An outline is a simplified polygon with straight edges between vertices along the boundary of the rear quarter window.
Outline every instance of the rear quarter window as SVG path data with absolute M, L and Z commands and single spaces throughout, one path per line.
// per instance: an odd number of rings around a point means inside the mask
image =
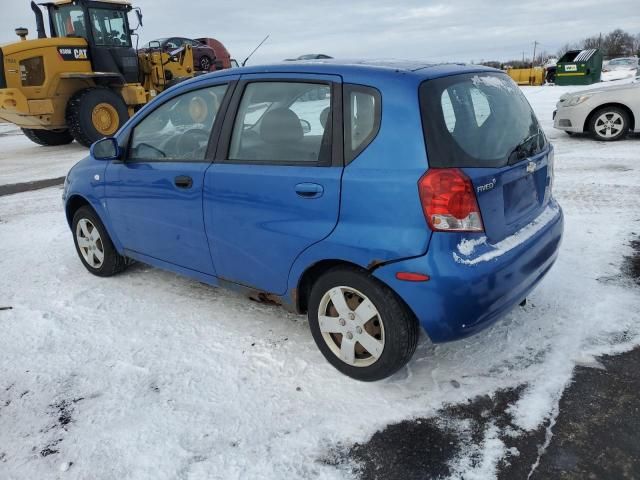
M 541 151 L 546 145 L 546 139 L 529 104 L 517 85 L 506 75 L 501 73 L 484 72 L 457 75 L 425 81 L 420 87 L 420 100 L 424 132 L 430 167 L 500 167 L 523 159 Z
M 345 163 L 347 164 L 354 160 L 373 140 L 379 131 L 381 119 L 381 95 L 377 89 L 361 85 L 344 84 L 344 149 Z

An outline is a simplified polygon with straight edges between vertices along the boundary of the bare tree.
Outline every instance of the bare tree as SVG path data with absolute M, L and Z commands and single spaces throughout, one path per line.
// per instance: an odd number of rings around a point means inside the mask
M 621 29 L 615 29 L 604 37 L 602 41 L 602 49 L 604 54 L 610 57 L 615 56 L 628 56 L 634 54 L 634 37 Z
M 599 35 L 597 36 L 593 36 L 586 38 L 582 41 L 582 48 L 587 49 L 594 49 L 601 48 L 601 36 Z

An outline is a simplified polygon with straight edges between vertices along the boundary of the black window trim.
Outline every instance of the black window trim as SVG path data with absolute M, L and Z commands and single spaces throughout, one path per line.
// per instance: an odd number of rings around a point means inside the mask
M 376 138 L 381 128 L 382 110 L 382 96 L 380 91 L 376 88 L 371 86 L 351 83 L 346 83 L 342 85 L 344 90 L 343 99 L 343 119 L 346 118 L 350 119 L 351 115 L 351 93 L 363 93 L 373 96 L 375 100 L 374 109 L 374 124 L 371 132 L 354 151 L 351 147 L 351 121 L 344 121 L 344 155 L 345 165 L 349 164 L 359 156 Z
M 198 84 L 188 89 L 171 96 L 154 108 L 149 110 L 139 121 L 128 130 L 125 137 L 121 143 L 125 145 L 125 153 L 122 163 L 212 163 L 215 156 L 216 149 L 220 136 L 225 116 L 238 81 L 239 80 L 235 79 L 208 84 Z M 169 102 L 181 96 L 191 92 L 217 87 L 223 85 L 227 85 L 227 89 L 223 98 L 219 109 L 213 124 L 206 151 L 203 159 L 133 159 L 130 157 L 131 151 L 131 145 L 135 129 L 151 114 Z
M 219 139 L 214 163 L 241 165 L 303 166 L 314 167 L 328 167 L 343 166 L 343 152 L 342 97 L 341 83 L 333 79 L 323 78 L 300 78 L 287 76 L 279 77 L 252 77 L 241 78 L 230 101 L 230 106 L 226 113 L 223 127 Z M 269 83 L 267 82 L 286 83 L 305 83 L 330 86 L 331 92 L 331 113 L 332 117 L 331 128 L 331 158 L 327 161 L 289 161 L 285 162 L 273 160 L 246 160 L 228 159 L 229 151 L 235 122 L 242 98 L 248 85 L 254 83 Z

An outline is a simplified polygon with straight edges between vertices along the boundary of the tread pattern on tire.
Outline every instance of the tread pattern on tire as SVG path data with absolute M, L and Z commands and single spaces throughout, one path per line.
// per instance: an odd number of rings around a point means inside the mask
M 65 145 L 73 142 L 74 138 L 68 130 L 59 131 L 55 131 L 39 129 L 33 129 L 21 128 L 22 132 L 28 139 L 37 144 L 44 146 L 52 146 Z
M 394 327 L 402 329 L 396 337 L 407 339 L 400 345 L 396 345 L 397 355 L 393 358 L 387 359 L 387 364 L 377 364 L 380 360 L 369 367 L 353 367 L 343 362 L 328 350 L 329 347 L 320 343 L 325 341 L 321 338 L 317 338 L 317 333 L 312 325 L 312 333 L 321 351 L 332 365 L 344 374 L 356 379 L 364 381 L 373 381 L 380 380 L 389 376 L 396 372 L 409 362 L 417 347 L 420 333 L 420 326 L 413 313 L 405 303 L 399 298 L 395 292 L 369 272 L 355 267 L 345 266 L 337 266 L 329 270 L 316 280 L 309 301 L 309 315 L 317 315 L 317 304 L 314 298 L 314 287 L 334 274 L 347 275 L 357 275 L 370 285 L 382 299 L 380 303 L 390 309 L 395 310 L 391 316 L 401 321 L 394 323 Z M 386 338 L 385 345 L 386 350 L 389 341 L 393 339 Z M 386 329 L 390 325 L 383 320 Z M 310 324 L 318 321 L 310 319 Z M 354 286 L 344 282 L 345 286 Z M 325 352 L 329 352 L 328 356 Z
M 85 205 L 81 207 L 74 213 L 72 225 L 72 232 L 76 249 L 81 261 L 90 273 L 103 277 L 109 277 L 121 272 L 129 265 L 128 259 L 117 252 L 101 220 L 95 211 L 90 207 Z M 94 269 L 88 266 L 80 253 L 76 237 L 76 225 L 81 218 L 88 218 L 98 229 L 101 237 L 104 250 L 104 262 L 100 269 Z
M 116 109 L 120 116 L 120 124 L 118 128 L 124 124 L 128 118 L 128 111 L 123 99 L 117 94 L 108 88 L 102 87 L 92 87 L 80 91 L 72 96 L 67 105 L 65 114 L 65 118 L 69 131 L 75 140 L 84 146 L 89 147 L 96 139 L 92 139 L 87 130 L 82 118 L 82 110 L 88 97 L 95 95 L 97 91 L 99 93 L 108 92 L 107 95 L 111 97 L 112 102 L 110 102 Z M 92 129 L 94 125 L 90 125 Z

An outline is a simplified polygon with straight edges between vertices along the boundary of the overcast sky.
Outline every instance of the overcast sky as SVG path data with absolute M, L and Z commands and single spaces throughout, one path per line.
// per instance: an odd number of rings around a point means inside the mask
M 155 38 L 169 36 L 211 36 L 223 42 L 234 57 L 240 61 L 269 33 L 270 38 L 249 63 L 264 63 L 308 53 L 324 53 L 340 58 L 392 58 L 473 61 L 494 59 L 503 60 L 531 56 L 534 40 L 541 42 L 543 50 L 555 53 L 563 44 L 617 28 L 640 34 L 640 0 L 618 0 L 614 2 L 594 0 L 449 0 L 445 2 L 409 0 L 382 1 L 316 0 L 306 2 L 262 0 L 227 1 L 223 0 L 133 0 L 134 5 L 142 7 L 145 25 L 141 30 L 141 44 Z M 18 25 L 29 28 L 31 39 L 35 33 L 35 21 L 27 0 L 0 0 L 0 43 L 12 42 L 17 39 L 13 31 Z

